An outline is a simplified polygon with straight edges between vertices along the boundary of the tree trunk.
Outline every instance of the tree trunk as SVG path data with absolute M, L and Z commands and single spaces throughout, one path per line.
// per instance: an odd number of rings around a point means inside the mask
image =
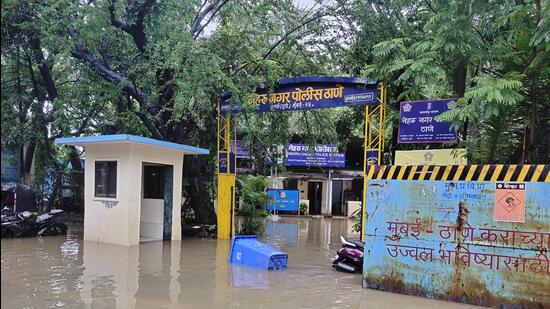
M 189 199 L 189 202 L 194 212 L 196 223 L 209 224 L 216 224 L 216 215 L 210 194 L 211 190 L 210 185 L 212 184 L 213 174 L 209 156 L 200 156 L 186 155 L 184 158 L 184 163 L 183 174 L 186 184 L 185 191 L 187 194 L 186 198 Z
M 36 145 L 36 139 L 34 135 L 33 135 L 25 150 L 24 154 L 23 171 L 26 175 L 27 174 L 31 172 L 31 168 L 34 156 L 35 149 Z
M 529 115 L 530 121 L 528 141 L 527 146 L 523 148 L 522 154 L 522 158 L 526 158 L 528 152 L 532 151 L 535 145 L 536 139 L 536 131 L 537 117 L 536 113 L 537 107 L 537 97 L 536 88 L 537 79 L 536 72 L 528 68 L 528 78 L 532 82 L 530 91 L 531 105 L 529 108 Z M 541 0 L 534 0 L 535 10 L 535 14 L 534 19 L 535 29 L 539 26 L 541 19 Z M 530 52 L 529 57 L 529 65 L 531 65 L 535 59 L 538 53 L 537 46 L 533 45 Z M 527 131 L 524 132 L 527 134 Z
M 453 92 L 456 97 L 460 98 L 464 97 L 466 87 L 467 67 L 468 60 L 466 56 L 455 61 L 455 66 L 453 72 Z M 469 122 L 467 118 L 464 123 L 463 134 L 463 140 L 467 140 L 467 135 Z

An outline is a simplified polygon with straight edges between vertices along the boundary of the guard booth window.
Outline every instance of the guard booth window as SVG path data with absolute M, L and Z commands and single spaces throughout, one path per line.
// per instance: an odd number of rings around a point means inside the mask
M 164 199 L 164 173 L 165 169 L 164 166 L 149 166 L 145 165 L 144 168 L 144 198 L 149 199 Z
M 95 197 L 112 198 L 116 198 L 117 167 L 117 161 L 95 161 L 95 186 L 94 195 Z

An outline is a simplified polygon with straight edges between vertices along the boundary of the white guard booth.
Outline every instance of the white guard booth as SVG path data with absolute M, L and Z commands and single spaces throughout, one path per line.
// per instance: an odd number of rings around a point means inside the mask
M 84 240 L 131 246 L 147 241 L 166 240 L 181 240 L 181 219 L 180 215 L 182 183 L 183 161 L 184 155 L 204 155 L 210 152 L 206 149 L 126 134 L 60 138 L 55 140 L 56 144 L 85 147 L 85 194 Z

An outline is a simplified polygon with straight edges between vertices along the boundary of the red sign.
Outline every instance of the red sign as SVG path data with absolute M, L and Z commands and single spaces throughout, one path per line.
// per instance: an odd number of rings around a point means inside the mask
M 524 183 L 497 182 L 496 185 L 494 200 L 494 221 L 519 222 L 525 222 L 525 191 L 526 187 Z

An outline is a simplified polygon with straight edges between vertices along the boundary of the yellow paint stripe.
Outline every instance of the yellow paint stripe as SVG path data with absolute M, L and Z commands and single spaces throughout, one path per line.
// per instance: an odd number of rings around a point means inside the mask
M 531 165 L 523 165 L 523 166 L 518 177 L 517 181 L 523 181 L 528 172 L 529 169 Z
M 434 170 L 433 170 L 431 175 L 430 180 L 435 180 L 436 177 L 440 169 L 440 166 L 435 166 Z
M 385 166 L 380 166 L 380 168 L 377 176 L 376 179 L 379 180 L 381 179 L 384 173 L 386 168 L 388 167 L 384 165 Z
M 550 182 L 550 172 L 549 172 L 546 177 L 544 181 L 545 182 Z
M 459 165 L 455 174 L 454 175 L 453 180 L 457 181 L 458 180 L 460 179 L 460 175 L 461 175 L 463 170 L 465 166 L 463 165 Z
M 477 169 L 477 165 L 471 165 L 470 168 L 469 172 L 467 174 L 465 179 L 466 181 L 470 181 L 472 178 L 474 174 L 476 169 Z
M 496 165 L 495 168 L 494 172 L 491 178 L 491 181 L 496 181 L 502 170 L 504 166 L 502 165 Z
M 390 170 L 387 176 L 387 179 L 392 179 L 392 177 L 396 169 L 396 166 L 391 166 Z
M 420 180 L 424 180 L 426 175 L 426 173 L 429 167 L 428 165 L 424 165 L 422 168 L 421 173 L 422 174 L 420 174 L 418 179 Z
M 527 181 L 531 181 L 536 182 L 540 176 L 544 168 L 544 165 L 537 165 L 536 169 L 535 170 L 531 179 Z
M 372 179 L 372 177 L 376 168 L 377 167 L 371 166 L 368 170 L 367 175 L 367 179 Z
M 508 170 L 504 178 L 504 181 L 510 181 L 511 178 L 517 166 L 518 165 L 510 165 Z
M 415 174 L 418 167 L 419 166 L 416 165 L 412 166 L 412 167 L 407 179 L 410 180 L 412 180 Z
M 490 165 L 484 165 L 477 180 L 481 181 L 485 180 L 485 178 L 487 174 L 490 167 Z
M 444 166 L 444 168 L 445 170 L 443 175 L 442 176 L 441 180 L 447 180 L 448 177 L 451 170 L 451 166 Z
M 400 172 L 399 173 L 397 179 L 402 180 L 403 178 L 403 176 L 406 170 L 406 166 L 401 166 Z

